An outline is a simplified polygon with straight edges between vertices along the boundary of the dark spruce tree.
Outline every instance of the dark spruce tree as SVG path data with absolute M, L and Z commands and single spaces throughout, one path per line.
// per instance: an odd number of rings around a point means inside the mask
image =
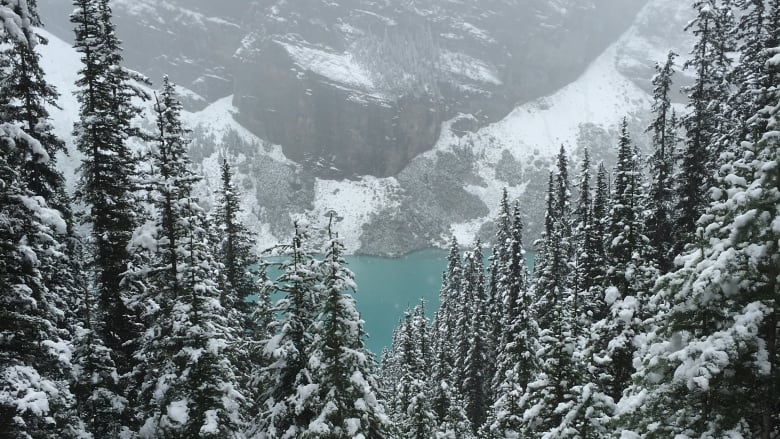
M 538 370 L 537 357 L 539 331 L 533 311 L 533 301 L 525 258 L 525 251 L 523 245 L 523 226 L 520 214 L 520 204 L 515 204 L 510 241 L 509 263 L 504 269 L 501 277 L 506 288 L 501 326 L 502 330 L 499 346 L 496 372 L 493 381 L 496 398 L 491 408 L 490 414 L 482 430 L 483 437 L 502 438 L 522 434 L 522 416 L 520 402 L 527 386 L 536 375 Z
M 490 332 L 487 299 L 485 292 L 485 281 L 483 257 L 481 241 L 477 240 L 472 251 L 467 253 L 464 258 L 464 284 L 462 292 L 461 307 L 458 321 L 464 323 L 458 328 L 463 328 L 459 333 L 464 342 L 459 345 L 459 350 L 466 346 L 462 362 L 459 368 L 459 378 L 457 382 L 461 383 L 461 392 L 465 400 L 466 413 L 472 425 L 472 429 L 475 434 L 485 421 L 489 405 L 489 392 L 491 380 L 485 367 L 489 355 L 488 350 L 488 340 Z
M 315 338 L 309 359 L 316 388 L 314 395 L 301 402 L 308 405 L 316 417 L 295 437 L 306 438 L 337 438 L 360 437 L 383 439 L 390 433 L 390 421 L 384 411 L 376 368 L 372 354 L 367 351 L 364 345 L 363 323 L 355 307 L 354 299 L 349 292 L 357 290 L 353 274 L 346 268 L 343 257 L 344 247 L 338 240 L 332 236 L 320 268 L 322 275 L 322 291 L 324 307 L 315 324 Z
M 257 293 L 256 280 L 258 276 L 256 270 L 259 266 L 259 259 L 254 252 L 255 241 L 248 229 L 241 221 L 239 217 L 241 210 L 239 192 L 233 180 L 233 171 L 226 158 L 221 164 L 221 186 L 218 192 L 218 203 L 214 211 L 214 219 L 218 232 L 218 238 L 219 258 L 225 267 L 225 284 L 224 289 L 230 296 L 229 300 L 234 303 L 236 308 L 245 314 L 249 313 L 250 303 L 246 300 L 249 296 Z
M 268 366 L 256 372 L 261 375 L 253 378 L 264 386 L 259 401 L 255 401 L 255 412 L 249 433 L 250 437 L 273 439 L 298 437 L 316 416 L 307 400 L 315 395 L 311 391 L 316 385 L 308 356 L 312 351 L 314 340 L 313 328 L 316 317 L 322 312 L 322 298 L 318 287 L 321 283 L 320 278 L 319 261 L 314 259 L 308 247 L 308 232 L 306 224 L 296 222 L 294 236 L 290 245 L 284 246 L 280 249 L 289 258 L 281 263 L 281 274 L 277 279 L 266 284 L 261 294 L 282 294 L 272 311 L 275 317 L 271 324 L 270 337 L 263 350 Z
M 633 367 L 632 363 L 634 351 L 633 338 L 640 332 L 643 318 L 647 310 L 644 305 L 657 272 L 651 259 L 652 249 L 644 231 L 645 196 L 642 191 L 643 186 L 638 153 L 629 136 L 626 119 L 623 120 L 618 147 L 618 162 L 616 167 L 607 235 L 606 261 L 608 266 L 604 281 L 604 305 L 609 306 L 608 311 L 595 328 L 596 340 L 595 354 L 604 359 L 597 374 L 605 392 L 615 400 L 619 399 L 624 389 L 630 384 Z
M 72 342 L 73 346 L 73 382 L 71 387 L 75 397 L 75 407 L 83 424 L 84 430 L 94 437 L 129 437 L 133 434 L 129 426 L 123 424 L 122 420 L 129 407 L 129 400 L 116 392 L 120 384 L 118 372 L 110 351 L 105 345 L 96 329 L 94 316 L 97 312 L 97 307 L 88 283 L 85 279 L 81 284 L 82 297 L 79 312 L 79 325 L 76 326 Z
M 767 42 L 763 72 L 770 87 L 758 87 L 753 98 L 774 104 L 765 106 L 755 105 L 759 109 L 750 119 L 766 118 L 766 129 L 757 142 L 743 142 L 721 155 L 720 172 L 711 204 L 702 220 L 702 236 L 697 245 L 679 256 L 680 263 L 677 269 L 659 280 L 654 302 L 666 304 L 668 308 L 656 316 L 646 344 L 639 353 L 640 367 L 635 376 L 637 380 L 626 401 L 625 424 L 639 437 L 655 438 L 685 435 L 689 437 L 725 436 L 759 438 L 772 438 L 780 435 L 779 380 L 777 372 L 780 363 L 778 313 L 780 258 L 778 223 L 780 199 L 780 116 L 780 63 L 776 59 L 780 49 L 777 27 L 780 16 L 780 2 L 770 2 L 775 37 Z
M 654 91 L 654 101 L 653 106 L 654 120 L 647 130 L 652 133 L 652 139 L 654 150 L 651 159 L 651 173 L 652 179 L 650 184 L 649 197 L 651 211 L 647 223 L 647 235 L 651 242 L 654 249 L 653 257 L 661 272 L 667 272 L 672 266 L 672 250 L 675 227 L 673 220 L 674 194 L 671 184 L 674 170 L 674 161 L 678 139 L 676 126 L 677 122 L 671 102 L 671 89 L 674 72 L 674 62 L 677 56 L 674 52 L 669 52 L 666 62 L 662 65 L 656 64 L 656 74 L 653 79 Z
M 131 103 L 132 90 L 129 85 L 129 76 L 121 66 L 121 47 L 111 22 L 111 11 L 107 0 L 75 0 L 71 21 L 75 26 L 74 46 L 81 55 L 82 66 L 77 82 L 77 97 L 80 107 L 80 117 L 74 128 L 75 144 L 84 157 L 80 170 L 80 178 L 76 196 L 89 208 L 83 220 L 91 226 L 94 251 L 95 285 L 99 298 L 99 313 L 96 317 L 101 338 L 105 341 L 122 373 L 128 372 L 133 363 L 134 343 L 139 334 L 133 313 L 127 306 L 121 283 L 122 275 L 127 269 L 129 258 L 127 247 L 136 224 L 134 188 L 135 163 L 128 144 L 128 138 L 138 133 L 130 124 L 140 110 Z
M 69 421 L 72 398 L 68 385 L 70 364 L 64 359 L 70 357 L 69 336 L 65 320 L 67 305 L 59 291 L 53 291 L 47 284 L 47 276 L 62 265 L 57 259 L 64 253 L 63 238 L 67 233 L 67 225 L 57 210 L 50 208 L 43 199 L 28 189 L 21 175 L 24 160 L 45 160 L 45 154 L 35 158 L 19 147 L 23 145 L 43 148 L 15 125 L 2 122 L 0 126 L 0 292 L 0 410 L 0 423 L 3 434 L 10 438 L 20 437 L 51 438 L 68 437 L 70 429 L 79 427 Z
M 173 85 L 165 77 L 162 90 L 155 104 L 157 119 L 157 145 L 151 157 L 154 171 L 149 177 L 147 184 L 153 209 L 150 220 L 137 229 L 130 246 L 134 255 L 128 271 L 126 283 L 135 294 L 133 302 L 143 306 L 147 327 L 136 355 L 140 365 L 138 372 L 143 378 L 136 409 L 141 424 L 140 437 L 152 438 L 207 437 L 238 438 L 243 427 L 242 409 L 245 397 L 240 393 L 231 351 L 240 337 L 232 327 L 230 311 L 221 304 L 223 294 L 217 282 L 223 268 L 215 259 L 209 241 L 209 225 L 204 211 L 192 196 L 192 186 L 200 178 L 192 172 L 187 154 L 188 132 L 181 124 L 181 106 L 176 97 Z
M 72 278 L 63 268 L 68 267 L 66 244 L 70 241 L 66 200 L 58 198 L 62 180 L 54 178 L 50 181 L 52 193 L 43 181 L 57 172 L 52 153 L 56 152 L 58 140 L 47 137 L 49 130 L 45 113 L 33 113 L 46 104 L 51 95 L 40 95 L 31 89 L 42 84 L 19 84 L 41 72 L 19 71 L 21 52 L 37 61 L 34 49 L 36 42 L 33 26 L 39 24 L 33 3 L 1 1 L 0 12 L 4 19 L 0 25 L 0 35 L 5 50 L 0 53 L 0 81 L 3 85 L 0 101 L 0 292 L 0 418 L 0 436 L 11 438 L 45 438 L 76 437 L 84 433 L 83 427 L 72 409 L 73 398 L 68 385 L 72 371 L 69 359 L 72 353 L 69 300 L 73 285 Z M 40 124 L 30 131 L 28 121 L 37 116 Z M 40 180 L 37 175 L 30 175 L 31 170 L 41 171 Z M 30 98 L 29 103 L 21 103 L 20 98 Z
M 732 48 L 725 39 L 731 34 L 731 30 L 723 20 L 724 15 L 715 0 L 697 0 L 692 3 L 697 15 L 686 28 L 696 37 L 696 43 L 691 53 L 692 57 L 684 65 L 685 69 L 692 70 L 695 75 L 695 83 L 685 89 L 688 93 L 690 112 L 681 120 L 686 132 L 685 144 L 681 156 L 680 170 L 677 174 L 675 189 L 677 193 L 675 208 L 677 226 L 674 238 L 673 254 L 679 253 L 687 243 L 693 242 L 696 232 L 696 224 L 708 203 L 707 192 L 712 182 L 712 175 L 717 151 L 716 142 L 718 135 L 724 131 L 722 120 L 723 106 L 728 100 L 728 94 L 724 87 L 731 62 L 727 55 Z
M 12 98 L 4 106 L 4 121 L 16 124 L 39 143 L 43 151 L 32 153 L 39 156 L 44 152 L 48 156 L 48 160 L 28 160 L 24 165 L 23 177 L 30 190 L 46 199 L 50 207 L 58 209 L 66 220 L 70 221 L 70 210 L 68 197 L 65 191 L 63 174 L 56 167 L 56 155 L 65 151 L 65 143 L 54 134 L 47 107 L 57 107 L 58 92 L 46 81 L 45 75 L 40 65 L 40 55 L 35 48 L 46 41 L 37 36 L 32 26 L 22 26 L 20 35 L 4 33 L 1 40 L 5 43 L 1 56 L 6 67 L 0 93 Z M 21 2 L 3 1 L 17 13 L 22 21 L 37 26 L 41 24 L 33 5 L 29 1 L 26 11 Z
M 498 353 L 501 348 L 501 339 L 503 331 L 502 320 L 504 313 L 503 305 L 505 301 L 507 279 L 502 278 L 507 274 L 510 263 L 511 251 L 509 247 L 512 230 L 512 215 L 508 193 L 505 187 L 502 192 L 498 216 L 495 221 L 496 229 L 488 271 L 487 302 L 489 317 L 488 324 L 489 332 L 486 341 L 489 354 L 485 367 L 487 377 L 491 378 L 497 375 L 497 363 Z M 497 387 L 497 383 L 492 381 L 489 396 L 490 401 L 495 400 Z

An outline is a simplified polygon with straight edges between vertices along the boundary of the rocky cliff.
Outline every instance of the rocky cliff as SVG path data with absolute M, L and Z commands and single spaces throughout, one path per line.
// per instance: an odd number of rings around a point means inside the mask
M 323 178 L 339 178 L 368 175 L 385 177 L 398 174 L 415 156 L 431 149 L 439 138 L 441 123 L 460 113 L 473 114 L 479 126 L 504 117 L 514 106 L 551 93 L 577 77 L 591 61 L 631 23 L 643 0 L 484 0 L 475 3 L 455 0 L 256 0 L 115 0 L 113 4 L 120 37 L 124 38 L 126 63 L 154 79 L 166 73 L 192 92 L 185 97 L 190 109 L 200 109 L 222 97 L 233 95 L 239 121 L 260 137 L 283 146 L 285 155 Z M 69 40 L 71 34 L 68 15 L 73 6 L 66 0 L 39 0 L 44 19 L 52 33 Z

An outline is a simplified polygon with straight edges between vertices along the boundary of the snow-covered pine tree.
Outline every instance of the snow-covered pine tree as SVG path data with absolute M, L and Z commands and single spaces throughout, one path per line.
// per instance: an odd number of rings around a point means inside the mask
M 592 317 L 588 314 L 588 293 L 593 284 L 587 276 L 594 255 L 589 255 L 586 251 L 587 241 L 593 227 L 592 208 L 591 177 L 591 165 L 589 148 L 584 149 L 580 173 L 577 184 L 579 191 L 579 198 L 574 212 L 575 216 L 575 221 L 572 233 L 572 249 L 575 274 L 573 282 L 573 310 L 577 324 L 573 327 L 575 337 L 579 336 L 581 328 L 586 325 Z
M 489 354 L 485 367 L 487 377 L 491 378 L 497 375 L 497 363 L 498 353 L 501 347 L 501 340 L 503 329 L 501 321 L 504 313 L 503 304 L 505 300 L 504 296 L 507 290 L 506 283 L 502 278 L 507 272 L 507 268 L 510 264 L 510 238 L 512 231 L 512 214 L 507 189 L 503 188 L 498 215 L 495 221 L 496 231 L 488 270 L 487 307 L 489 312 L 487 347 Z M 489 400 L 493 402 L 496 398 L 497 383 L 491 382 Z
M 225 289 L 230 295 L 235 307 L 246 314 L 250 306 L 247 301 L 247 297 L 257 292 L 256 281 L 257 273 L 253 272 L 258 266 L 260 260 L 254 253 L 255 241 L 246 226 L 240 221 L 239 216 L 241 209 L 238 189 L 233 181 L 233 170 L 225 158 L 221 166 L 221 186 L 218 192 L 218 203 L 214 211 L 214 222 L 219 232 L 219 257 L 225 268 L 225 274 L 226 282 Z
M 256 381 L 264 383 L 264 392 L 259 401 L 255 402 L 256 410 L 249 434 L 253 439 L 293 439 L 308 427 L 316 414 L 304 408 L 312 406 L 306 400 L 313 396 L 316 385 L 308 357 L 314 342 L 313 326 L 315 318 L 321 313 L 321 296 L 317 289 L 320 282 L 319 262 L 313 258 L 308 247 L 308 224 L 298 220 L 294 224 L 295 232 L 291 244 L 282 248 L 290 258 L 281 263 L 281 275 L 265 287 L 273 294 L 281 293 L 282 297 L 277 302 L 273 310 L 275 317 L 271 325 L 271 336 L 263 349 L 269 363 L 265 370 L 257 371 L 263 375 L 254 377 Z
M 79 426 L 70 420 L 72 397 L 68 385 L 71 352 L 66 322 L 67 305 L 61 291 L 50 289 L 46 278 L 56 275 L 55 269 L 64 265 L 58 259 L 64 255 L 63 237 L 67 235 L 67 224 L 58 211 L 49 207 L 45 199 L 29 190 L 22 175 L 25 160 L 46 161 L 48 157 L 42 145 L 13 123 L 0 122 L 0 292 L 0 404 L 0 424 L 6 437 L 65 438 Z M 39 154 L 31 155 L 28 147 Z
M 577 261 L 579 294 L 578 306 L 581 317 L 587 316 L 586 321 L 590 324 L 603 318 L 607 315 L 608 307 L 604 301 L 605 278 L 607 267 L 605 248 L 609 207 L 609 185 L 607 172 L 602 161 L 599 165 L 594 193 L 589 215 L 590 223 L 581 233 L 583 235 L 580 242 L 581 247 L 578 251 L 579 256 Z
M 488 324 L 490 320 L 485 292 L 485 281 L 483 257 L 481 240 L 476 240 L 473 251 L 467 253 L 464 258 L 464 280 L 459 321 L 464 321 L 465 325 L 458 325 L 458 337 L 467 341 L 459 345 L 459 351 L 465 344 L 466 348 L 461 366 L 456 363 L 456 367 L 462 368 L 458 372 L 461 393 L 464 397 L 466 413 L 472 425 L 472 430 L 476 433 L 484 422 L 490 405 L 489 392 L 492 377 L 487 376 L 485 365 L 490 354 L 487 350 L 488 346 L 487 340 L 490 332 Z
M 551 304 L 562 300 L 572 292 L 571 287 L 572 278 L 571 271 L 573 249 L 571 208 L 570 203 L 571 197 L 568 174 L 568 158 L 565 150 L 562 146 L 557 157 L 557 173 L 551 174 L 548 192 L 548 204 L 545 219 L 545 233 L 538 265 L 535 269 L 535 303 L 537 318 L 540 328 L 545 329 L 555 324 Z
M 572 336 L 573 314 L 571 298 L 572 293 L 567 280 L 560 277 L 560 265 L 567 262 L 563 255 L 568 251 L 567 246 L 556 226 L 551 236 L 545 239 L 545 257 L 550 259 L 546 265 L 546 270 L 540 273 L 546 280 L 536 284 L 536 288 L 544 288 L 549 289 L 544 293 L 540 291 L 536 293 L 537 298 L 546 293 L 545 312 L 544 316 L 549 325 L 541 330 L 539 338 L 539 347 L 537 354 L 539 367 L 538 372 L 526 388 L 525 392 L 520 399 L 518 413 L 522 413 L 521 432 L 520 437 L 539 437 L 560 425 L 564 414 L 555 409 L 571 399 L 569 388 L 574 385 L 572 356 L 576 343 Z
M 430 367 L 430 359 L 426 361 L 420 349 L 428 343 L 424 340 L 428 335 L 428 330 L 418 322 L 416 316 L 420 313 L 407 309 L 404 318 L 397 329 L 393 344 L 391 365 L 394 373 L 393 382 L 388 382 L 388 390 L 392 396 L 392 419 L 395 426 L 395 434 L 399 437 L 420 439 L 433 437 L 437 427 L 437 416 L 433 411 L 431 394 L 428 381 L 428 371 Z
M 639 333 L 644 315 L 647 311 L 644 306 L 653 282 L 657 276 L 657 271 L 651 259 L 652 249 L 644 232 L 644 215 L 646 199 L 642 191 L 642 179 L 638 153 L 629 136 L 626 119 L 623 119 L 618 147 L 618 162 L 616 166 L 607 238 L 606 260 L 608 265 L 604 285 L 604 300 L 610 311 L 595 326 L 593 330 L 597 335 L 595 354 L 603 359 L 600 381 L 604 387 L 604 391 L 615 400 L 619 399 L 623 391 L 630 383 L 633 367 L 632 362 L 634 351 L 633 338 Z
M 144 306 L 148 327 L 137 352 L 143 383 L 140 390 L 137 411 L 141 426 L 139 435 L 146 438 L 187 437 L 241 437 L 243 396 L 239 392 L 231 351 L 238 337 L 229 312 L 221 303 L 223 293 L 217 284 L 222 268 L 212 253 L 206 213 L 192 196 L 192 187 L 199 177 L 192 172 L 187 154 L 188 132 L 181 123 L 181 106 L 176 97 L 173 84 L 166 77 L 154 108 L 157 114 L 157 145 L 152 155 L 154 172 L 150 177 L 151 199 L 154 207 L 153 220 L 137 229 L 130 247 L 136 255 L 128 271 L 126 284 L 138 294 L 134 302 Z
M 455 331 L 457 323 L 458 300 L 461 296 L 463 274 L 463 270 L 459 244 L 456 238 L 453 236 L 451 241 L 447 258 L 447 266 L 446 270 L 443 274 L 442 286 L 440 292 L 440 307 L 437 312 L 434 324 L 438 330 L 433 334 L 437 337 L 447 337 L 450 345 L 454 347 L 456 344 Z M 453 355 L 453 365 L 454 367 L 455 356 Z
M 658 314 L 638 356 L 640 367 L 635 375 L 636 384 L 620 404 L 624 426 L 631 428 L 633 434 L 625 437 L 729 437 L 772 438 L 780 435 L 780 373 L 778 299 L 780 292 L 780 233 L 777 226 L 780 222 L 780 94 L 780 2 L 773 0 L 769 5 L 772 35 L 765 44 L 762 80 L 770 86 L 758 88 L 754 97 L 764 103 L 750 119 L 764 118 L 766 128 L 757 142 L 743 142 L 723 154 L 717 184 L 712 193 L 714 201 L 700 221 L 702 234 L 694 247 L 678 257 L 678 269 L 660 279 L 653 300 L 664 312 Z
M 26 132 L 26 120 L 21 120 L 25 108 L 33 109 L 45 104 L 45 99 L 32 93 L 25 97 L 40 99 L 20 108 L 18 80 L 31 72 L 18 72 L 17 58 L 7 51 L 0 56 L 0 78 L 7 87 L 0 98 L 0 215 L 0 340 L 0 423 L 5 437 L 57 438 L 78 436 L 81 426 L 71 409 L 72 397 L 68 385 L 71 351 L 67 304 L 73 283 L 67 272 L 58 273 L 69 264 L 65 257 L 69 228 L 64 214 L 53 207 L 58 206 L 68 211 L 66 200 L 60 199 L 38 186 L 28 170 L 38 168 L 57 173 L 47 148 L 55 145 L 41 143 L 38 139 L 47 140 L 46 116 L 40 113 L 41 131 Z M 0 9 L 3 19 L 0 25 L 0 37 L 8 45 L 32 55 L 36 42 L 33 26 L 38 23 L 34 3 L 1 1 Z M 59 186 L 61 180 L 53 179 L 51 183 Z
M 17 124 L 29 135 L 38 141 L 48 156 L 48 160 L 28 160 L 24 165 L 23 177 L 30 191 L 45 198 L 49 206 L 60 211 L 66 221 L 70 221 L 70 206 L 65 192 L 63 174 L 56 168 L 56 154 L 65 151 L 65 143 L 55 135 L 49 117 L 47 106 L 57 106 L 58 92 L 47 82 L 40 64 L 40 54 L 35 50 L 38 45 L 46 42 L 37 35 L 32 26 L 41 26 L 34 3 L 28 3 L 26 8 L 19 2 L 5 0 L 0 3 L 14 9 L 23 24 L 21 28 L 21 39 L 11 33 L 4 33 L 0 37 L 5 44 L 0 55 L 5 66 L 2 85 L 0 91 L 5 96 L 12 97 L 4 108 L 4 116 L 5 122 Z
M 647 221 L 647 235 L 654 249 L 654 260 L 661 271 L 666 272 L 671 268 L 673 256 L 671 252 L 675 227 L 673 219 L 674 194 L 671 185 L 671 180 L 673 175 L 675 151 L 678 140 L 676 122 L 670 96 L 674 72 L 674 64 L 677 54 L 670 51 L 664 64 L 656 64 L 656 74 L 653 79 L 654 91 L 653 111 L 655 119 L 647 129 L 652 135 L 654 149 L 650 164 L 652 180 L 650 184 L 649 197 L 651 211 Z
M 241 211 L 238 189 L 233 181 L 233 172 L 226 158 L 221 165 L 221 185 L 217 193 L 217 204 L 210 214 L 214 227 L 212 240 L 215 244 L 217 258 L 223 267 L 220 287 L 223 292 L 222 303 L 231 315 L 230 319 L 237 334 L 243 334 L 242 347 L 233 351 L 236 356 L 233 361 L 236 366 L 246 396 L 251 397 L 250 401 L 254 401 L 257 394 L 251 395 L 255 391 L 260 391 L 252 376 L 256 367 L 264 363 L 260 354 L 259 344 L 266 340 L 271 319 L 270 300 L 267 288 L 262 294 L 258 294 L 265 275 L 262 269 L 259 258 L 255 252 L 255 240 L 246 227 L 239 218 Z M 249 302 L 254 295 L 255 302 Z
M 438 439 L 467 439 L 472 437 L 472 424 L 467 415 L 463 398 L 453 380 L 454 375 L 451 369 L 451 348 L 448 343 L 448 339 L 441 339 L 439 343 L 434 345 L 434 355 L 430 377 L 428 381 L 430 406 L 434 416 L 436 430 L 434 436 Z
M 535 309 L 541 329 L 537 354 L 539 371 L 528 385 L 519 403 L 522 413 L 521 435 L 528 437 L 540 436 L 560 425 L 563 414 L 555 409 L 572 398 L 568 391 L 574 384 L 572 355 L 576 344 L 572 329 L 575 321 L 573 310 L 573 295 L 571 277 L 572 256 L 571 249 L 571 213 L 569 205 L 569 190 L 567 160 L 563 148 L 558 158 L 558 172 L 551 181 L 548 195 L 548 210 L 546 220 L 549 224 L 550 234 L 543 237 L 543 252 L 539 267 L 535 268 L 536 280 L 534 287 Z
M 735 85 L 736 90 L 731 94 L 729 102 L 729 117 L 736 121 L 735 131 L 729 134 L 728 138 L 732 147 L 737 146 L 743 140 L 757 141 L 763 133 L 765 127 L 754 126 L 750 119 L 756 114 L 759 109 L 756 105 L 756 95 L 764 84 L 760 83 L 759 73 L 765 70 L 766 55 L 762 53 L 766 47 L 766 42 L 770 35 L 769 1 L 764 0 L 733 0 L 735 8 L 738 12 L 738 21 L 734 29 L 734 36 L 737 41 L 737 51 L 740 55 L 739 62 L 732 68 L 728 80 Z
M 520 434 L 522 427 L 522 412 L 519 404 L 527 386 L 535 376 L 538 368 L 536 354 L 538 347 L 539 330 L 535 318 L 522 238 L 523 228 L 520 205 L 515 203 L 510 241 L 510 261 L 503 274 L 503 283 L 507 289 L 505 293 L 504 313 L 501 319 L 502 335 L 498 352 L 497 371 L 493 379 L 496 397 L 486 424 L 483 429 L 483 435 L 489 437 L 502 438 Z
M 127 438 L 132 436 L 129 426 L 121 424 L 129 405 L 129 400 L 116 392 L 120 384 L 116 366 L 113 361 L 110 350 L 105 346 L 96 329 L 94 316 L 97 311 L 97 307 L 88 283 L 85 279 L 80 285 L 82 296 L 80 303 L 79 322 L 74 331 L 73 343 L 73 376 L 71 388 L 75 398 L 75 408 L 83 425 L 83 431 L 97 438 L 104 437 Z
M 686 132 L 685 146 L 682 152 L 680 167 L 676 180 L 677 202 L 674 209 L 677 213 L 673 254 L 679 253 L 685 244 L 693 241 L 696 233 L 696 223 L 708 203 L 707 192 L 712 181 L 711 176 L 717 156 L 713 148 L 717 148 L 718 135 L 727 132 L 726 124 L 723 120 L 723 106 L 728 100 L 728 92 L 725 86 L 731 62 L 727 55 L 733 48 L 728 40 L 731 34 L 731 28 L 728 23 L 724 23 L 724 17 L 728 17 L 727 6 L 720 7 L 719 0 L 695 0 L 693 6 L 698 16 L 685 27 L 698 39 L 691 53 L 692 57 L 685 63 L 684 68 L 693 70 L 696 77 L 694 84 L 684 90 L 688 92 L 690 112 L 681 120 Z
M 130 124 L 140 110 L 130 102 L 133 94 L 126 71 L 121 66 L 121 47 L 111 20 L 111 11 L 107 0 L 74 0 L 75 9 L 70 20 L 75 26 L 75 48 L 81 55 L 82 66 L 77 82 L 77 98 L 80 105 L 80 117 L 74 128 L 75 144 L 84 157 L 80 170 L 81 175 L 76 195 L 89 209 L 84 219 L 92 228 L 92 236 L 95 252 L 93 260 L 96 271 L 96 286 L 99 296 L 98 328 L 102 330 L 101 338 L 105 341 L 122 373 L 127 372 L 133 365 L 133 342 L 139 335 L 131 310 L 126 306 L 121 284 L 122 274 L 126 271 L 129 258 L 127 247 L 136 224 L 134 186 L 135 163 L 128 145 L 128 138 L 138 133 Z
M 446 322 L 450 320 L 448 313 L 450 308 L 454 303 L 442 303 L 429 330 L 433 352 L 430 363 L 430 375 L 427 381 L 430 408 L 432 412 L 435 429 L 434 436 L 438 438 L 468 438 L 472 430 L 471 423 L 466 414 L 464 400 L 455 381 L 453 335 Z M 457 241 L 453 241 L 448 259 L 448 269 L 444 272 L 440 297 L 445 298 L 450 288 L 449 277 L 451 272 L 460 279 L 461 273 L 461 260 Z M 386 378 L 387 388 L 394 387 L 396 381 Z M 395 370 L 394 374 L 396 378 L 401 376 L 401 370 L 397 367 L 392 366 Z M 400 340 L 394 339 L 394 346 L 401 346 Z M 399 337 L 403 334 L 400 327 L 395 333 Z M 383 361 L 382 368 L 387 368 Z
M 365 349 L 363 323 L 355 307 L 355 303 L 350 291 L 357 291 L 354 276 L 345 266 L 343 244 L 332 235 L 320 268 L 322 275 L 322 293 L 324 300 L 324 308 L 317 321 L 316 337 L 308 360 L 316 383 L 316 396 L 306 400 L 315 416 L 306 428 L 297 435 L 301 438 L 386 438 L 390 429 L 390 423 L 380 399 L 381 391 L 372 354 Z M 423 320 L 424 328 L 427 332 L 427 323 Z

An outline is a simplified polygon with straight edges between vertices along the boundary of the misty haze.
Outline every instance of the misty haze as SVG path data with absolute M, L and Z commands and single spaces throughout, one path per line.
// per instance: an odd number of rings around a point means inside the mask
M 205 438 L 256 439 L 546 439 L 569 438 L 780 439 L 780 0 L 0 0 L 0 439 Z

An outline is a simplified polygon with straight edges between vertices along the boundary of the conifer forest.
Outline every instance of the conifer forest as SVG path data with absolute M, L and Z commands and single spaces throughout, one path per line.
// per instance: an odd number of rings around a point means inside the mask
M 59 98 L 40 62 L 39 46 L 46 45 L 36 0 L 0 0 L 0 439 L 92 438 L 359 439 L 554 439 L 559 438 L 780 439 L 780 0 L 686 0 L 696 17 L 685 28 L 695 43 L 683 63 L 674 51 L 658 61 L 653 82 L 653 120 L 644 132 L 632 129 L 628 115 L 621 123 L 614 167 L 585 157 L 575 162 L 562 146 L 548 175 L 541 239 L 524 239 L 524 204 L 503 191 L 491 243 L 451 241 L 436 310 L 422 303 L 405 311 L 386 350 L 374 353 L 364 346 L 367 335 L 355 301 L 372 292 L 359 289 L 345 259 L 344 231 L 319 230 L 304 220 L 295 221 L 290 239 L 265 252 L 241 218 L 240 191 L 230 159 L 222 160 L 213 204 L 204 205 L 193 188 L 203 178 L 189 156 L 193 129 L 183 121 L 181 97 L 173 77 L 149 78 L 125 67 L 110 0 L 72 0 L 73 45 L 80 57 L 72 141 L 80 159 L 74 191 L 69 189 L 59 163 L 67 145 L 53 130 L 50 110 Z M 641 135 L 651 139 L 651 151 L 641 150 L 634 140 Z M 682 86 L 687 101 L 684 107 L 671 102 Z M 683 69 L 692 79 L 681 86 L 675 81 Z M 529 269 L 526 250 L 535 252 L 535 264 Z

